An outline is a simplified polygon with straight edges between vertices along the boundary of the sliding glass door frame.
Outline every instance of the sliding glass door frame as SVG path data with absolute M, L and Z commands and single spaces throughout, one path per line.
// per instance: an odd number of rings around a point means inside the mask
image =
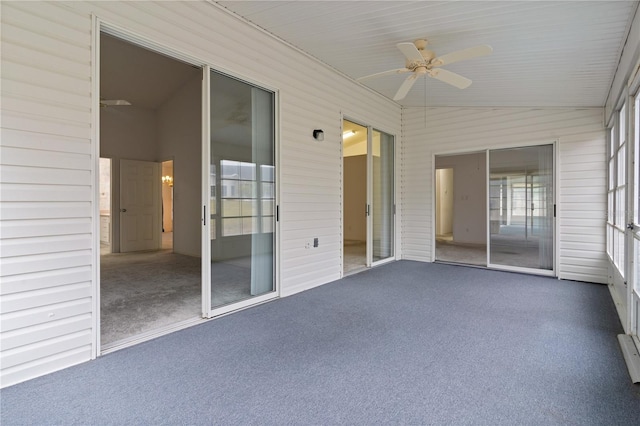
M 280 245 L 279 218 L 279 183 L 280 179 L 279 164 L 279 92 L 275 89 L 243 77 L 239 77 L 228 71 L 205 65 L 203 69 L 202 90 L 202 121 L 201 204 L 201 218 L 202 232 L 201 236 L 202 252 L 202 318 L 211 318 L 259 304 L 280 297 L 280 274 L 278 249 Z M 211 155 L 211 72 L 215 72 L 229 76 L 240 81 L 272 93 L 273 97 L 273 126 L 275 179 L 273 245 L 273 289 L 269 292 L 220 306 L 212 306 L 212 289 L 211 258 L 212 254 L 211 243 L 211 216 L 210 212 L 211 188 L 211 173 L 210 169 Z M 221 170 L 217 170 L 218 175 Z
M 341 122 L 348 121 L 363 127 L 367 129 L 366 188 L 366 204 L 364 212 L 366 219 L 366 267 L 369 268 L 395 261 L 397 257 L 397 224 L 396 205 L 397 183 L 396 175 L 397 165 L 397 150 L 396 137 L 393 133 L 385 131 L 371 125 L 364 124 L 360 121 L 343 114 Z M 373 259 L 373 238 L 374 234 L 373 223 L 373 211 L 374 189 L 373 180 L 374 176 L 373 171 L 373 132 L 377 132 L 390 136 L 393 140 L 393 159 L 392 163 L 393 167 L 392 177 L 393 181 L 392 188 L 392 200 L 391 222 L 393 227 L 391 241 L 391 254 L 389 257 L 375 261 Z M 344 180 L 342 186 L 342 195 L 341 232 L 344 243 L 345 216 L 344 211 Z M 344 275 L 344 244 L 342 245 L 341 252 L 342 263 L 341 274 Z M 341 150 L 345 149 L 343 143 L 341 143 Z M 344 160 L 344 152 L 342 152 L 342 157 Z M 344 129 L 341 129 L 341 134 L 343 134 Z
M 558 188 L 557 151 L 557 140 L 537 143 L 530 143 L 491 148 L 486 150 L 486 195 L 487 199 L 486 208 L 487 221 L 486 225 L 487 259 L 487 267 L 491 269 L 501 270 L 548 276 L 557 276 L 558 253 L 559 245 L 557 239 L 557 216 L 556 211 Z M 552 198 L 553 212 L 552 229 L 553 265 L 550 270 L 523 267 L 491 263 L 491 240 L 490 193 L 491 168 L 490 165 L 491 151 L 505 149 L 530 148 L 552 145 L 552 177 L 553 199 Z

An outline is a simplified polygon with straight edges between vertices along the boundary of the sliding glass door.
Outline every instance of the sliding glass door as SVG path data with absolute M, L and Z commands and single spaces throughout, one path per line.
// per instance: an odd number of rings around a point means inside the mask
M 209 200 L 208 206 L 210 253 L 210 315 L 221 313 L 230 305 L 235 309 L 244 305 L 256 303 L 258 298 L 268 298 L 275 295 L 274 258 L 276 210 L 275 201 L 276 185 L 274 119 L 274 93 L 254 86 L 226 75 L 211 71 L 210 83 Z
M 376 263 L 394 257 L 394 220 L 395 215 L 394 192 L 394 136 L 374 129 L 372 133 L 371 178 L 372 192 L 371 196 L 372 214 L 371 220 L 372 224 L 372 254 L 371 263 Z
M 553 144 L 529 147 L 493 150 L 489 150 L 489 239 L 488 262 L 490 266 L 502 266 L 511 269 L 532 269 L 540 271 L 554 271 L 554 195 Z
M 371 266 L 395 259 L 395 212 L 394 177 L 395 145 L 393 136 L 379 130 L 347 120 L 343 121 L 343 274 L 349 274 L 361 271 Z

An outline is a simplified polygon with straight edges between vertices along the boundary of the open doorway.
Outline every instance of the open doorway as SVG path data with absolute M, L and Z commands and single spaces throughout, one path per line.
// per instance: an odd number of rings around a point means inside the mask
M 99 199 L 100 205 L 100 254 L 110 254 L 112 250 L 111 219 L 112 214 L 111 207 L 111 159 L 107 158 L 100 158 L 99 165 L 99 172 L 100 176 L 99 183 L 100 189 L 99 187 L 100 195 Z
M 162 229 L 161 248 L 165 250 L 173 250 L 173 174 L 173 160 L 170 160 L 161 162 L 162 174 L 161 180 L 162 182 Z
M 367 267 L 367 162 L 368 128 L 347 120 L 343 120 L 343 203 L 344 232 L 343 239 L 344 267 L 342 271 L 345 275 L 363 270 Z
M 109 159 L 109 177 L 101 180 L 100 195 L 109 201 L 109 250 L 101 250 L 100 273 L 101 351 L 108 350 L 152 337 L 200 319 L 202 315 L 201 204 L 201 174 L 202 152 L 201 125 L 202 69 L 141 47 L 102 32 L 100 39 L 100 156 Z M 108 195 L 102 184 L 103 180 L 110 183 Z M 101 227 L 103 219 L 101 202 Z
M 435 257 L 437 261 L 483 266 L 487 266 L 486 223 L 486 152 L 457 155 L 435 156 L 435 196 L 436 200 L 435 219 L 436 228 Z

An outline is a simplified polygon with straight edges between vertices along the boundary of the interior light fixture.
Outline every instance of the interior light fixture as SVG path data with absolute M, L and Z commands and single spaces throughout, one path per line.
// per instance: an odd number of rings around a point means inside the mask
M 354 130 L 348 130 L 343 133 L 343 138 L 347 138 L 355 135 L 356 133 L 356 131 Z
M 163 185 L 164 184 L 168 184 L 169 186 L 173 186 L 173 179 L 171 176 L 167 175 L 168 176 L 163 176 L 161 177 Z

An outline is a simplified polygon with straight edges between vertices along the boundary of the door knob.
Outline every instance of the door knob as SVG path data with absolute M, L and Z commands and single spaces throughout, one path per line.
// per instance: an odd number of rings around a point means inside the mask
M 119 210 L 124 213 L 125 212 L 128 210 L 125 208 Z

